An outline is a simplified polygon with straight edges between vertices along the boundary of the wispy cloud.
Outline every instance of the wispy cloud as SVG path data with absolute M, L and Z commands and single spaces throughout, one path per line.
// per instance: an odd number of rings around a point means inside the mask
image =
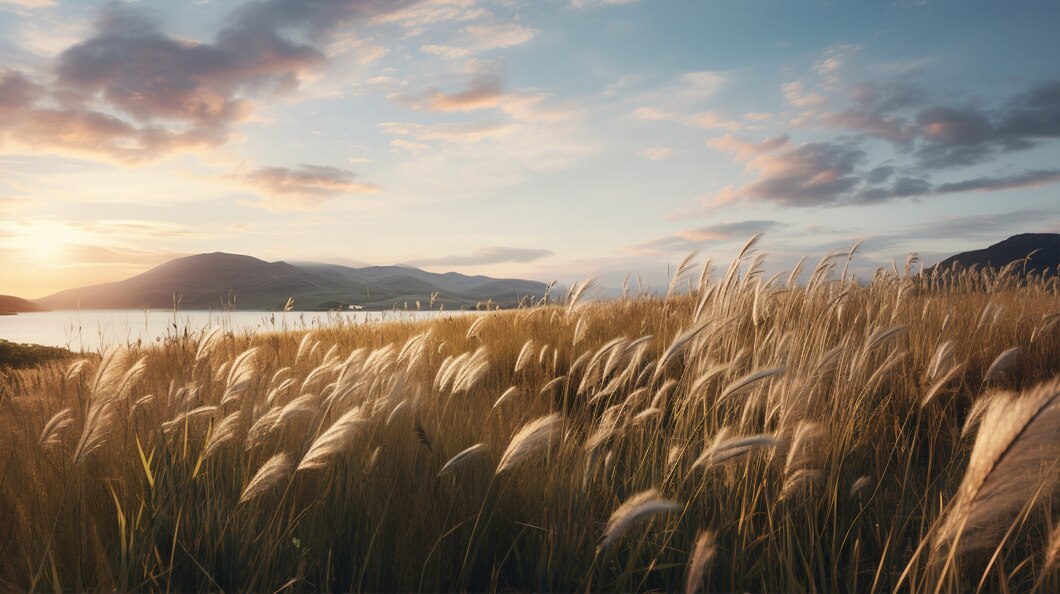
M 644 243 L 630 245 L 625 248 L 627 252 L 638 255 L 651 254 L 669 254 L 690 251 L 703 248 L 704 246 L 732 241 L 745 240 L 755 234 L 782 227 L 783 223 L 773 220 L 744 220 L 740 221 L 721 223 L 681 231 L 676 234 L 660 237 Z
M 318 207 L 325 201 L 344 195 L 374 193 L 379 190 L 377 186 L 356 181 L 354 172 L 334 167 L 303 164 L 297 168 L 279 167 L 263 167 L 238 176 L 238 178 L 265 195 L 267 199 L 260 203 L 249 203 L 267 208 L 282 209 L 310 209 Z
M 421 47 L 422 51 L 439 57 L 451 59 L 460 59 L 491 50 L 508 48 L 524 44 L 533 39 L 540 32 L 535 29 L 523 26 L 516 21 L 506 23 L 489 23 L 470 25 L 463 29 L 463 33 L 450 43 L 444 44 L 427 44 Z
M 649 160 L 656 161 L 667 159 L 676 153 L 676 149 L 669 147 L 651 147 L 636 153 L 640 156 Z
M 468 254 L 419 259 L 406 262 L 407 265 L 421 267 L 444 266 L 467 266 L 486 265 L 504 263 L 526 263 L 550 257 L 555 254 L 550 250 L 541 249 L 492 246 L 478 249 Z

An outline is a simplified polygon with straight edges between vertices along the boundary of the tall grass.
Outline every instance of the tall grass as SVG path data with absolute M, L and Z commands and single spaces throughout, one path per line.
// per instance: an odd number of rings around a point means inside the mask
M 566 303 L 462 317 L 238 337 L 218 332 L 181 338 L 158 348 L 126 347 L 89 360 L 11 372 L 0 381 L 0 588 L 10 590 L 644 591 L 842 591 L 877 592 L 1056 591 L 1060 419 L 1060 291 L 1055 277 L 1022 279 L 1015 270 L 880 271 L 867 283 L 835 270 L 842 257 L 826 257 L 800 285 L 798 271 L 766 279 L 753 240 L 720 278 L 686 260 L 664 297 L 629 294 L 607 303 L 585 299 L 588 282 L 571 290 Z

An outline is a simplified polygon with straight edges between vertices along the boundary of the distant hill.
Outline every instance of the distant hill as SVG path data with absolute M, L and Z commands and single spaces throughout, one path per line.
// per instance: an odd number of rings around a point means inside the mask
M 951 268 L 954 263 L 960 263 L 965 269 L 977 264 L 979 268 L 989 267 L 1000 268 L 1014 261 L 1022 259 L 1033 253 L 1026 267 L 1028 273 L 1035 272 L 1039 274 L 1046 270 L 1055 275 L 1060 265 L 1060 234 L 1050 233 L 1028 233 L 1016 235 L 983 249 L 960 253 L 941 261 L 937 266 L 943 270 Z
M 127 280 L 61 291 L 36 302 L 51 309 L 174 308 L 174 297 L 179 297 L 178 309 L 222 308 L 228 303 L 241 310 L 280 310 L 290 297 L 294 299 L 294 308 L 300 310 L 324 310 L 354 305 L 369 309 L 403 308 L 406 301 L 412 309 L 418 299 L 426 310 L 432 293 L 439 293 L 434 306 L 444 305 L 448 309 L 473 307 L 479 301 L 492 300 L 501 306 L 514 306 L 525 296 L 541 297 L 547 285 L 536 281 L 470 276 L 454 273 L 437 274 L 409 267 L 377 266 L 358 268 L 333 264 L 268 262 L 249 256 L 216 252 L 175 259 Z
M 0 314 L 20 313 L 46 311 L 45 308 L 27 300 L 17 297 L 6 295 L 0 295 Z

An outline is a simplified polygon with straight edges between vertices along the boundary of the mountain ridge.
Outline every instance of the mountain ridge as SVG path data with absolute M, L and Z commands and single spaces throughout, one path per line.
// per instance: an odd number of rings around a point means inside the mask
M 1000 268 L 1012 262 L 1029 257 L 1026 267 L 1026 274 L 1049 272 L 1049 274 L 1056 274 L 1060 265 L 1060 233 L 1024 233 L 1011 236 L 985 248 L 958 253 L 939 262 L 935 268 L 946 271 L 956 263 L 965 268 L 975 265 L 980 268 Z
M 294 298 L 294 309 L 307 311 L 341 308 L 351 305 L 367 309 L 414 307 L 417 300 L 423 308 L 428 307 L 432 294 L 438 293 L 435 304 L 451 308 L 468 308 L 481 301 L 493 300 L 496 305 L 515 307 L 525 296 L 542 296 L 547 285 L 538 281 L 471 276 L 454 273 L 436 273 L 400 266 L 375 266 L 356 268 L 337 264 L 269 262 L 251 256 L 221 252 L 211 252 L 174 259 L 125 280 L 64 290 L 37 300 L 37 304 L 56 309 L 182 308 L 186 309 L 229 308 L 256 310 L 281 310 L 289 298 Z

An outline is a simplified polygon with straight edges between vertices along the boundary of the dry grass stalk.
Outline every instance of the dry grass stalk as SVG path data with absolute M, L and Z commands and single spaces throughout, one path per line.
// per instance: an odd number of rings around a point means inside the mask
M 477 455 L 488 453 L 488 448 L 484 442 L 480 442 L 465 449 L 452 457 L 441 469 L 437 475 L 439 477 L 451 472 Z

